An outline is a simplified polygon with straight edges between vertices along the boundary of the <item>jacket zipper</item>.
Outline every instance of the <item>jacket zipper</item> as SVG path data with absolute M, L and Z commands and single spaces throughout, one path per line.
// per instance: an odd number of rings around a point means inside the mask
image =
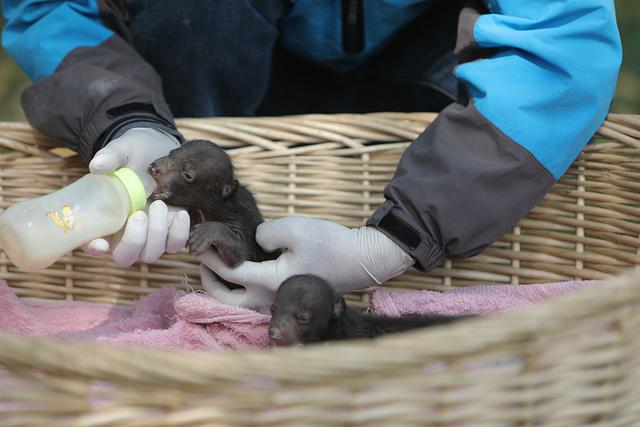
M 362 0 L 342 0 L 342 42 L 344 52 L 348 54 L 354 54 L 364 50 L 364 17 Z

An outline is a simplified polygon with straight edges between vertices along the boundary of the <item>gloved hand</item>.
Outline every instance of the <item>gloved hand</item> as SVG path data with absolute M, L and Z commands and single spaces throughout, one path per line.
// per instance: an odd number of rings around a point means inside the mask
M 314 274 L 326 280 L 340 293 L 359 290 L 380 284 L 402 273 L 414 263 L 413 259 L 389 238 L 377 229 L 365 226 L 353 229 L 325 220 L 291 216 L 263 223 L 257 228 L 256 239 L 259 245 L 267 251 L 283 249 L 283 253 L 278 259 L 259 263 L 246 261 L 235 268 L 228 267 L 220 259 L 215 251 L 209 250 L 199 257 L 201 263 L 201 277 L 203 288 L 223 302 L 264 312 L 268 309 L 279 286 L 287 278 L 296 274 Z M 217 280 L 208 268 L 214 271 L 222 278 L 245 288 L 232 290 Z
M 184 247 L 189 236 L 190 218 L 186 211 L 175 207 L 167 206 L 163 201 L 154 201 L 143 211 L 136 212 L 128 219 L 122 238 L 113 248 L 112 255 L 114 263 L 121 267 L 128 267 L 140 259 L 142 262 L 149 263 L 156 261 L 164 252 L 175 253 Z M 132 128 L 119 137 L 109 142 L 105 147 L 98 151 L 89 164 L 91 173 L 106 174 L 120 167 L 127 167 L 137 172 L 143 181 L 147 195 L 151 194 L 155 185 L 153 178 L 147 173 L 148 165 L 155 160 L 166 155 L 180 144 L 173 136 L 152 128 Z M 112 238 L 94 239 L 81 248 L 88 254 L 97 256 L 109 252 Z

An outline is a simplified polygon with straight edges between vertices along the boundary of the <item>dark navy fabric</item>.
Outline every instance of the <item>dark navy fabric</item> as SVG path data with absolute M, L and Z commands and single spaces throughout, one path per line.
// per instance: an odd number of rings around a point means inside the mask
M 385 46 L 349 73 L 336 72 L 306 60 L 282 45 L 280 35 L 291 9 L 288 1 L 248 1 L 240 0 L 194 4 L 169 0 L 129 0 L 129 24 L 134 46 L 162 77 L 165 97 L 175 116 L 205 117 L 209 116 L 272 115 L 322 112 L 326 113 L 384 111 L 438 111 L 459 98 L 458 84 L 452 71 L 457 62 L 453 49 L 455 44 L 457 17 L 463 1 L 457 0 L 432 8 L 399 31 L 395 31 Z
M 356 68 L 347 73 L 333 71 L 306 60 L 282 46 L 277 46 L 274 58 L 272 77 L 266 97 L 256 113 L 260 115 L 275 115 L 317 113 L 362 113 L 378 111 L 439 111 L 452 102 L 460 100 L 461 92 L 452 70 L 459 63 L 453 52 L 457 31 L 457 19 L 463 1 L 452 0 L 436 6 L 410 23 L 392 37 L 384 48 L 374 54 Z
M 283 0 L 250 1 L 246 0 L 195 2 L 168 0 L 130 0 L 128 4 L 129 14 L 129 25 L 135 49 L 152 65 L 162 78 L 165 97 L 175 116 L 241 116 L 252 115 L 266 92 L 270 76 L 273 49 L 279 34 L 277 24 L 288 9 L 288 2 Z
M 498 54 L 487 59 L 460 65 L 455 74 L 466 86 L 478 111 L 509 137 L 526 148 L 557 178 L 562 175 L 584 147 L 605 118 L 615 90 L 618 73 L 622 58 L 621 44 L 616 24 L 613 0 L 581 0 L 577 1 L 555 0 L 496 0 L 489 2 L 494 13 L 481 15 L 475 23 L 474 34 L 475 40 L 480 47 L 497 49 Z
M 283 22 L 282 44 L 285 48 L 310 61 L 338 72 L 345 72 L 353 69 L 384 47 L 402 27 L 427 11 L 435 0 L 362 0 L 364 23 L 364 47 L 359 53 L 347 54 L 343 50 L 341 16 L 341 2 L 337 0 L 296 0 L 292 9 Z M 425 33 L 434 31 L 425 27 Z
M 76 48 L 99 45 L 114 34 L 103 26 L 99 16 L 99 10 L 96 0 L 60 1 L 14 0 L 3 0 L 3 12 L 6 22 L 2 37 L 2 45 L 31 79 L 35 81 L 52 74 L 67 55 Z

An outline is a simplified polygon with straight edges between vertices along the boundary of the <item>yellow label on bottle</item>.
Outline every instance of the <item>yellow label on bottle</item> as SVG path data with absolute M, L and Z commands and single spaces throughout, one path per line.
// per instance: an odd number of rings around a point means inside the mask
M 64 230 L 65 233 L 74 228 L 74 223 L 73 212 L 70 206 L 65 204 L 62 209 L 62 216 L 56 211 L 51 211 L 46 214 L 52 221 L 55 225 Z

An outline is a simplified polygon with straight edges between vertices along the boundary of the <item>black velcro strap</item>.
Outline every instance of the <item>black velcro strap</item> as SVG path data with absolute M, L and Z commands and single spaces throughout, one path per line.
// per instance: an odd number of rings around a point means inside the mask
M 153 105 L 148 103 L 136 102 L 132 102 L 115 107 L 107 110 L 107 115 L 111 118 L 115 118 L 126 114 L 133 113 L 145 112 L 153 114 L 157 114 L 155 109 Z
M 387 213 L 379 222 L 377 227 L 386 231 L 403 243 L 410 249 L 415 249 L 420 244 L 421 240 L 419 233 L 415 231 L 415 229 L 402 220 L 390 213 Z

